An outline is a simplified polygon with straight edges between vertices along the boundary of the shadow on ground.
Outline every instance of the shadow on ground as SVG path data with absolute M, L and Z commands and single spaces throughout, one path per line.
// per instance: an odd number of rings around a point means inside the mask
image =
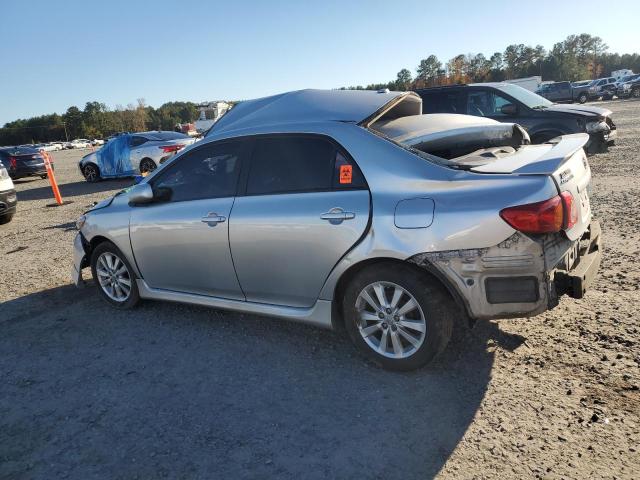
M 514 349 L 523 339 L 504 334 L 492 323 L 481 324 L 435 366 L 405 375 L 383 371 L 363 361 L 340 334 L 271 319 L 174 304 L 147 301 L 134 311 L 124 312 L 105 306 L 93 289 L 77 290 L 67 285 L 5 302 L 0 311 L 0 378 L 3 390 L 0 400 L 0 477 L 41 478 L 155 478 L 165 476 L 172 478 L 431 478 L 441 469 L 472 421 L 489 383 L 493 357 L 486 347 L 489 340 Z
M 62 184 L 58 186 L 63 199 L 73 198 L 73 197 L 126 188 L 134 183 L 132 178 L 108 180 L 93 183 L 89 183 L 85 181 L 80 181 Z M 19 201 L 27 201 L 48 199 L 52 198 L 51 186 L 47 185 L 31 189 L 18 190 L 17 195 Z

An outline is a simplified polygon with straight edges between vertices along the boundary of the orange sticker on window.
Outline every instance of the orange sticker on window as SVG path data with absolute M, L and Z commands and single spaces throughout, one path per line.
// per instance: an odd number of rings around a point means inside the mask
M 350 165 L 341 165 L 340 167 L 339 178 L 339 183 L 342 184 L 348 184 L 352 183 L 352 166 Z

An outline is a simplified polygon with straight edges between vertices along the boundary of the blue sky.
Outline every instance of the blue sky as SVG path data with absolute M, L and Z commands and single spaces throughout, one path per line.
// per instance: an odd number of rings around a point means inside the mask
M 602 14 L 603 0 L 574 2 L 536 1 L 451 2 L 403 1 L 232 1 L 228 2 L 170 1 L 6 1 L 0 2 L 0 125 L 13 119 L 54 112 L 63 113 L 70 104 L 82 108 L 87 101 L 97 100 L 112 106 L 133 103 L 141 97 L 154 107 L 171 100 L 247 99 L 300 88 L 330 88 L 392 80 L 401 68 L 415 69 L 419 61 L 433 52 L 443 62 L 459 53 L 493 53 L 512 43 L 541 44 L 547 48 L 571 34 L 584 32 L 603 37 L 612 52 L 627 53 L 640 50 L 640 2 L 636 0 L 615 0 L 610 14 Z

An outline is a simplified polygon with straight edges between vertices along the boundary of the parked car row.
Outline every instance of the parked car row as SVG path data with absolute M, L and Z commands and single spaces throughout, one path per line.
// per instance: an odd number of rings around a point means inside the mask
M 552 124 L 567 130 L 570 122 L 592 130 L 611 117 L 604 111 L 566 109 L 512 84 L 488 84 L 428 89 L 417 92 L 303 90 L 240 103 L 219 120 L 199 143 L 183 149 L 133 187 L 97 204 L 78 219 L 74 250 L 73 282 L 81 286 L 83 269 L 90 268 L 100 297 L 118 309 L 132 308 L 142 299 L 159 299 L 274 316 L 344 331 L 365 356 L 387 368 L 406 370 L 426 365 L 447 345 L 455 322 L 535 315 L 556 306 L 561 295 L 581 298 L 595 277 L 601 258 L 600 228 L 592 217 L 588 194 L 591 172 L 583 148 L 592 138 L 583 132 L 549 139 Z M 522 120 L 546 143 L 531 146 L 528 132 L 513 119 Z M 104 148 L 119 145 L 114 138 Z M 148 137 L 143 144 L 159 141 Z
M 640 97 L 640 74 L 630 74 L 619 78 L 613 77 L 608 77 L 589 81 L 571 82 L 566 81 L 547 83 L 540 86 L 535 93 L 555 102 L 565 102 L 570 103 L 575 102 L 584 103 L 589 100 L 596 100 L 598 99 L 609 100 L 615 97 L 622 98 L 631 97 Z

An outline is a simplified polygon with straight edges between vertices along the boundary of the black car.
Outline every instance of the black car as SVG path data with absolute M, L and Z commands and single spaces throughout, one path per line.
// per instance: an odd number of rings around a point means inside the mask
M 8 147 L 0 148 L 0 160 L 6 167 L 11 178 L 16 179 L 33 176 L 38 176 L 42 178 L 46 178 L 47 174 L 44 161 L 44 157 L 40 151 L 30 147 L 21 146 L 17 147 Z
M 604 108 L 581 105 L 564 105 L 556 104 L 524 88 L 508 83 L 483 83 L 481 84 L 455 85 L 422 89 L 415 91 L 423 98 L 423 113 L 449 113 L 466 114 L 485 117 L 504 122 L 511 122 L 519 124 L 526 129 L 533 143 L 544 143 L 553 138 L 560 135 L 585 132 L 591 136 L 586 146 L 588 152 L 592 153 L 604 150 L 609 145 L 613 144 L 617 134 L 616 127 L 611 117 L 612 112 Z

